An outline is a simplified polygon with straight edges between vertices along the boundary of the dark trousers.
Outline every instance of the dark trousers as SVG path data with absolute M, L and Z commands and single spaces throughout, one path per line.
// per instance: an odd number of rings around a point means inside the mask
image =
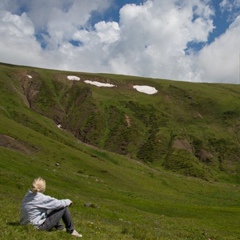
M 66 229 L 67 232 L 71 233 L 74 229 L 74 225 L 69 211 L 68 207 L 67 207 L 59 209 L 55 210 L 54 210 L 48 214 L 48 215 L 45 221 L 38 229 L 41 230 L 49 231 L 54 228 L 59 229 L 61 229 L 62 225 L 60 224 L 60 220 L 62 219 L 65 225 Z

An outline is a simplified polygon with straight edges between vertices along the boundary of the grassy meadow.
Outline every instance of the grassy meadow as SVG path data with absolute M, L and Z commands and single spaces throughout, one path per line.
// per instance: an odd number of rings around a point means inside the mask
M 0 239 L 29 240 L 71 239 L 75 238 L 63 232 L 39 232 L 31 226 L 19 226 L 19 212 L 22 199 L 34 178 L 40 176 L 47 181 L 46 194 L 61 199 L 68 198 L 73 201 L 73 205 L 70 209 L 77 231 L 83 234 L 83 239 L 92 240 L 128 240 L 132 239 L 145 240 L 235 240 L 240 239 L 240 187 L 237 175 L 229 175 L 213 168 L 214 178 L 204 179 L 187 176 L 168 170 L 157 163 L 146 163 L 128 155 L 122 155 L 84 143 L 67 131 L 58 128 L 54 120 L 35 111 L 25 104 L 25 98 L 19 82 L 11 74 L 11 67 L 2 65 L 1 69 L 0 84 L 0 208 L 1 215 L 0 220 Z M 114 103 L 114 94 L 106 88 L 104 94 L 98 89 L 93 93 L 101 109 L 104 97 L 112 94 L 112 103 Z M 234 96 L 226 97 L 227 103 L 224 101 L 220 108 L 227 107 L 228 102 L 232 104 L 232 108 L 237 109 L 238 105 L 232 100 L 237 97 L 238 92 Z M 117 89 L 118 93 L 125 96 L 129 94 L 136 101 L 142 97 L 129 91 L 123 91 Z M 121 87 L 128 80 L 126 76 L 115 76 L 115 80 Z M 221 95 L 220 90 L 223 86 L 217 86 L 208 91 L 214 96 Z M 192 91 L 197 92 L 204 86 L 193 85 Z M 192 128 L 191 119 L 186 116 L 183 120 L 189 123 L 189 128 Z M 213 130 L 209 128 L 204 128 L 206 135 L 211 134 Z M 150 96 L 144 96 L 142 101 L 151 102 Z M 228 138 L 230 134 L 220 132 L 222 138 Z M 149 79 L 149 83 L 158 85 L 155 80 Z M 22 66 L 21 71 L 33 71 Z M 144 81 L 137 78 L 130 81 Z M 161 85 L 167 88 L 167 81 Z M 106 140 L 102 140 L 97 144 L 101 145 Z M 188 83 L 176 83 L 182 86 Z M 221 125 L 215 124 L 216 130 Z M 46 80 L 50 76 L 46 72 Z M 107 132 L 101 137 L 106 138 Z M 211 110 L 203 109 L 206 113 Z M 212 91 L 217 91 L 214 95 Z

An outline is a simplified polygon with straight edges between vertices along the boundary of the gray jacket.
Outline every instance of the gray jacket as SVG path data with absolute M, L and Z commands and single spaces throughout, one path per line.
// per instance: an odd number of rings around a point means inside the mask
M 47 213 L 51 212 L 53 210 L 58 209 L 69 206 L 71 204 L 71 200 L 67 199 L 61 200 L 56 199 L 39 192 L 35 193 L 29 190 L 23 199 L 21 207 L 20 218 L 20 224 L 23 225 L 28 224 L 32 224 L 37 228 L 45 221 L 47 217 Z

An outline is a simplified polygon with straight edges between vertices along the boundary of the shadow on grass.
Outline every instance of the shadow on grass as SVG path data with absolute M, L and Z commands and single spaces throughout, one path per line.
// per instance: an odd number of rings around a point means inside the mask
M 21 226 L 19 222 L 20 221 L 16 221 L 14 222 L 7 222 L 7 225 L 12 226 Z

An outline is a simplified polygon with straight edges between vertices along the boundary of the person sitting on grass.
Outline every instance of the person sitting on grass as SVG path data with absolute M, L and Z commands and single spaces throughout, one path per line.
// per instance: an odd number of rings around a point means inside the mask
M 20 216 L 20 225 L 32 224 L 36 229 L 44 231 L 50 231 L 53 229 L 59 230 L 63 230 L 64 226 L 60 222 L 61 218 L 65 225 L 66 231 L 72 235 L 78 237 L 83 237 L 74 229 L 74 225 L 68 207 L 74 203 L 71 200 L 67 199 L 60 200 L 43 194 L 46 189 L 46 184 L 45 180 L 39 177 L 34 180 L 32 184 L 32 189 L 27 192 L 23 199 L 21 207 Z

